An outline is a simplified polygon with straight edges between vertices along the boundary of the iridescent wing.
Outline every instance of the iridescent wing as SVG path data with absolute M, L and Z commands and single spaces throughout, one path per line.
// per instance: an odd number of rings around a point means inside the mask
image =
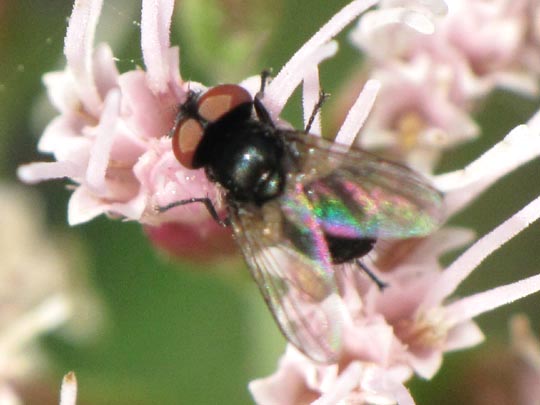
M 443 219 L 442 194 L 429 185 L 425 178 L 404 166 L 384 160 L 362 150 L 346 148 L 311 135 L 288 131 L 283 133 L 289 146 L 297 158 L 295 171 L 297 172 L 296 181 L 301 182 L 317 218 L 324 233 L 341 238 L 354 238 L 399 239 L 426 236 L 438 227 Z
M 261 208 L 245 204 L 232 204 L 230 211 L 234 234 L 252 274 L 274 318 L 288 341 L 313 360 L 323 363 L 336 362 L 340 348 L 341 318 L 341 301 L 337 293 L 330 257 L 323 233 L 303 190 L 300 183 L 281 198 L 267 203 Z
M 282 131 L 290 153 L 288 180 L 283 195 L 259 207 L 230 201 L 230 216 L 234 232 L 254 279 L 282 332 L 293 345 L 314 360 L 325 363 L 334 362 L 339 355 L 342 305 L 337 291 L 332 260 L 326 236 L 354 239 L 379 238 L 402 238 L 423 236 L 436 229 L 442 218 L 442 196 L 419 175 L 403 166 L 385 161 L 360 150 L 346 150 L 320 138 L 295 132 Z

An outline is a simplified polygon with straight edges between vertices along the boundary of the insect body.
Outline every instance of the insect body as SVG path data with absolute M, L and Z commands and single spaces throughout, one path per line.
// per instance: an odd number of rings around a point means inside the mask
M 337 265 L 353 262 L 365 268 L 359 260 L 372 249 L 377 239 L 396 239 L 426 235 L 436 228 L 440 219 L 441 196 L 422 177 L 403 166 L 380 159 L 360 150 L 347 150 L 306 132 L 277 128 L 258 96 L 253 99 L 245 89 L 236 85 L 219 85 L 200 96 L 192 92 L 181 107 L 172 140 L 175 156 L 187 168 L 204 168 L 209 179 L 222 186 L 228 208 L 228 218 L 221 220 L 208 198 L 195 198 L 171 204 L 163 209 L 195 202 L 204 203 L 212 216 L 223 225 L 230 225 L 252 274 L 282 332 L 292 344 L 314 360 L 325 363 L 337 361 L 340 345 L 339 299 L 334 274 Z

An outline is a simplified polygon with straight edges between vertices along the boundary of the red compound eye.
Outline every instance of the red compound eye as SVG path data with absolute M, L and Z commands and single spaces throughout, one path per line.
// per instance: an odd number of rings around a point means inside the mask
M 209 90 L 199 98 L 196 105 L 197 111 L 201 119 L 209 123 L 219 120 L 222 116 L 240 105 L 252 103 L 252 97 L 245 89 L 237 85 L 227 84 L 214 87 Z M 204 128 L 199 118 L 187 116 L 179 122 L 174 132 L 172 139 L 172 145 L 175 156 L 180 163 L 186 168 L 193 169 L 193 157 L 198 146 L 204 134 Z
M 200 116 L 209 122 L 213 122 L 217 120 L 225 114 L 241 104 L 250 103 L 252 102 L 252 98 L 248 91 L 240 86 L 231 84 L 225 84 L 216 86 L 208 90 L 198 101 L 198 112 Z
M 177 126 L 172 138 L 172 147 L 176 158 L 183 166 L 189 169 L 193 169 L 193 156 L 200 141 L 203 135 L 204 130 L 199 121 L 193 118 L 187 118 L 182 120 L 181 120 Z

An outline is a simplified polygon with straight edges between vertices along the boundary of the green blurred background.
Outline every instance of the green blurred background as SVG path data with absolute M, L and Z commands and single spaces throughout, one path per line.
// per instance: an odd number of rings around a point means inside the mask
M 40 340 L 51 361 L 51 371 L 39 380 L 40 390 L 22 390 L 29 403 L 55 403 L 61 377 L 67 371 L 74 370 L 79 378 L 79 404 L 247 404 L 252 402 L 247 389 L 248 381 L 273 373 L 284 343 L 240 259 L 219 263 L 202 264 L 175 261 L 157 252 L 149 245 L 138 224 L 115 221 L 103 217 L 72 229 L 66 223 L 67 202 L 70 194 L 62 180 L 34 186 L 44 198 L 48 231 L 77 241 L 80 266 L 87 266 L 91 281 L 104 303 L 106 322 L 93 343 L 76 344 L 53 332 Z M 173 24 L 172 43 L 180 45 L 182 77 L 208 84 L 243 79 L 269 67 L 276 70 L 334 13 L 348 2 L 343 0 L 186 0 L 177 2 Z M 36 143 L 45 125 L 55 115 L 45 98 L 41 74 L 65 67 L 62 53 L 63 39 L 72 4 L 70 0 L 0 0 L 0 171 L 3 182 L 16 183 L 15 170 L 21 163 L 49 159 L 36 153 Z M 418 404 L 453 404 L 457 394 L 471 382 L 463 376 L 472 361 L 507 343 L 507 317 L 519 311 L 531 315 L 535 330 L 540 332 L 539 296 L 534 296 L 480 318 L 479 322 L 489 336 L 484 348 L 447 355 L 443 369 L 432 382 L 414 381 L 410 385 Z M 455 224 L 474 228 L 481 236 L 540 194 L 540 163 L 534 162 L 502 180 L 454 220 Z M 538 101 L 497 91 L 476 115 L 484 131 L 482 138 L 445 154 L 440 171 L 460 168 L 502 138 L 508 129 L 526 120 L 538 106 Z M 487 260 L 458 291 L 462 295 L 513 281 L 540 271 L 539 228 L 536 224 Z M 138 2 L 123 0 L 105 1 L 96 41 L 106 40 L 112 45 L 120 70 L 125 71 L 142 65 L 139 30 L 140 7 Z M 340 52 L 337 57 L 323 65 L 321 76 L 325 91 L 335 92 L 347 77 L 359 68 L 361 59 L 342 34 Z M 296 125 L 301 123 L 297 96 L 285 114 Z

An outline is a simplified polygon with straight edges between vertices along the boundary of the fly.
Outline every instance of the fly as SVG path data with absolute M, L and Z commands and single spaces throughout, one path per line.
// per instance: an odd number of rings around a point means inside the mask
M 224 226 L 230 226 L 252 275 L 281 331 L 292 344 L 313 360 L 323 363 L 332 363 L 338 359 L 340 348 L 339 296 L 334 273 L 344 263 L 356 264 L 375 280 L 381 289 L 385 286 L 360 259 L 374 248 L 377 239 L 400 239 L 425 236 L 437 228 L 441 219 L 442 197 L 422 176 L 403 166 L 377 157 L 359 149 L 346 149 L 309 133 L 309 129 L 322 98 L 316 107 L 305 131 L 283 129 L 276 126 L 261 100 L 266 78 L 263 73 L 260 93 L 253 98 L 242 86 L 227 84 L 213 87 L 201 95 L 191 91 L 179 111 L 172 138 L 173 151 L 181 164 L 190 169 L 204 168 L 208 178 L 222 187 L 227 207 L 227 218 L 221 219 L 209 198 L 194 198 L 173 203 L 159 209 L 163 211 L 178 206 L 193 203 L 203 203 L 214 219 Z

